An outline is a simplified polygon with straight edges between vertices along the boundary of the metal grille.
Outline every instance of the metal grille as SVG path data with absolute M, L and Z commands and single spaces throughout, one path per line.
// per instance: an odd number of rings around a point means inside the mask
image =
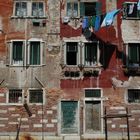
M 13 89 L 9 90 L 9 103 L 22 103 L 22 90 L 18 89 Z
M 140 103 L 140 89 L 129 89 L 128 92 L 128 102 L 131 103 Z

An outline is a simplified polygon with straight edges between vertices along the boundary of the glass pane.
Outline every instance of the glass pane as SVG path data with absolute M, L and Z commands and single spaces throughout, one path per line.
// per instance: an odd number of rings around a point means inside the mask
M 34 2 L 32 4 L 32 16 L 37 16 L 37 11 L 38 7 L 37 9 L 37 4 L 38 3 Z
M 23 59 L 23 42 L 13 42 L 13 60 L 16 61 L 22 61 Z
M 43 3 L 41 2 L 39 2 L 39 10 L 38 8 L 39 12 L 39 16 L 43 16 Z
M 26 2 L 22 2 L 22 15 L 25 16 L 27 15 L 27 3 Z
M 139 53 L 138 49 L 139 51 L 139 46 L 138 46 L 135 44 L 130 44 L 129 49 L 129 53 L 128 51 L 129 57 L 129 63 L 130 65 L 134 63 L 139 63 Z
M 19 16 L 20 14 L 20 3 L 18 2 L 16 2 L 15 13 L 16 16 Z
M 67 65 L 77 65 L 77 49 L 78 45 L 77 47 L 77 42 L 71 42 L 67 43 L 67 45 L 66 52 L 67 50 L 66 57 Z
M 22 103 L 22 90 L 9 90 L 9 103 Z
M 90 43 L 86 43 L 85 46 L 85 65 L 90 66 L 92 66 L 97 63 L 97 44 Z
M 73 14 L 74 17 L 77 17 L 78 15 L 78 3 L 74 3 Z
M 86 120 L 85 124 L 85 128 L 87 133 L 92 133 L 97 131 L 101 131 L 101 112 L 100 114 L 101 109 L 101 105 L 100 101 L 86 101 L 85 106 L 86 106 L 85 111 L 85 122 Z
M 30 64 L 33 65 L 40 65 L 40 42 L 31 42 L 30 45 Z
M 136 89 L 129 89 L 128 92 L 128 102 L 131 103 L 140 103 L 140 90 Z
M 67 16 L 70 17 L 72 16 L 72 12 L 71 3 L 68 2 L 67 5 Z
M 127 17 L 135 17 L 136 19 L 137 15 L 137 4 L 135 3 L 127 3 L 127 10 L 126 8 L 127 13 Z
M 76 101 L 62 101 L 61 104 L 61 132 L 65 134 L 76 133 L 78 133 L 78 122 L 77 109 L 78 105 Z
M 101 97 L 101 94 L 100 89 L 86 89 L 85 92 L 85 97 Z
M 43 91 L 41 90 L 30 90 L 30 103 L 43 103 Z

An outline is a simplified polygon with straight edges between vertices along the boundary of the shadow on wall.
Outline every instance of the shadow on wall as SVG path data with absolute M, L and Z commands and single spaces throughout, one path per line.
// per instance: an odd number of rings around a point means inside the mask
M 116 46 L 108 44 L 104 44 L 104 47 L 100 47 L 100 61 L 104 68 L 104 69 L 108 68 L 110 62 L 113 54 L 115 50 Z

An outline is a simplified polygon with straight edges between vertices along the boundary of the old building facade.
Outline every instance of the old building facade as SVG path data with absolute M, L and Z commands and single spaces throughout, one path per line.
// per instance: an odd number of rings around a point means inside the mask
M 140 88 L 139 75 L 140 53 L 139 49 L 140 45 L 140 10 L 138 6 L 138 0 L 105 0 L 15 0 L 1 0 L 0 3 L 0 139 L 10 139 L 27 135 L 37 139 L 77 139 L 105 139 L 106 130 L 110 139 L 120 139 L 127 138 L 128 128 L 131 139 L 140 139 Z M 101 27 L 106 15 L 111 11 L 118 9 L 119 13 L 114 17 L 113 25 Z

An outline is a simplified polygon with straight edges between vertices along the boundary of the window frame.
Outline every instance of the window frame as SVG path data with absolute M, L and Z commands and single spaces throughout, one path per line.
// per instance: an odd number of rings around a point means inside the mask
M 140 19 L 140 16 L 138 16 L 138 9 L 137 12 L 137 17 L 128 17 L 128 15 L 127 10 L 126 12 L 128 5 L 125 10 L 125 4 L 134 4 L 132 3 L 137 4 L 137 2 L 124 2 L 123 5 L 123 19 L 127 19 L 125 20 L 129 19 L 127 20 L 133 20 Z M 136 4 L 136 6 L 137 6 L 137 5 Z M 139 10 L 139 12 L 140 12 L 140 11 Z
M 23 105 L 24 99 L 24 90 L 22 89 L 12 88 L 8 90 L 7 94 L 7 98 L 6 103 L 10 105 Z M 15 102 L 16 103 L 12 102 L 14 103 L 11 102 L 10 104 L 9 100 L 10 96 L 9 93 L 10 95 L 10 90 L 21 90 L 22 98 L 21 96 L 22 100 L 21 98 L 21 103 Z
M 45 42 L 41 40 L 43 39 L 31 39 L 29 40 L 28 41 L 28 46 L 27 44 L 28 48 L 27 46 L 28 53 L 28 57 L 26 58 L 28 58 L 27 63 L 29 66 L 42 66 L 43 64 L 43 56 L 44 58 L 43 53 L 43 48 L 45 47 L 44 44 Z M 30 48 L 31 48 L 30 43 L 33 42 L 40 42 L 40 64 L 35 65 L 31 65 L 30 62 L 30 53 L 31 55 Z
M 29 12 L 28 6 L 28 2 L 24 0 L 22 1 L 15 1 L 14 4 L 14 8 L 13 11 L 14 9 L 13 14 L 15 17 L 28 17 L 28 10 Z M 23 15 L 19 16 L 21 15 L 16 15 L 16 4 L 19 3 L 20 3 L 21 6 L 21 3 L 26 3 L 26 15 Z
M 126 102 L 129 104 L 140 104 L 140 100 L 139 98 L 139 102 L 129 102 L 129 94 L 128 96 L 129 90 L 133 90 L 134 93 L 136 91 L 134 90 L 139 90 L 139 94 L 140 94 L 140 89 L 139 88 L 135 89 L 137 88 L 129 88 L 128 90 L 127 88 L 125 99 L 126 97 Z M 130 94 L 135 94 L 131 92 Z M 136 99 L 135 98 L 135 100 L 136 100 Z M 137 100 L 138 100 L 138 99 L 137 98 Z M 140 96 L 140 95 L 139 95 L 139 96 Z
M 46 10 L 45 3 L 43 0 L 39 1 L 28 1 L 24 0 L 20 1 L 16 0 L 14 2 L 13 13 L 12 18 L 46 18 L 46 13 L 45 10 L 46 12 L 45 8 Z M 42 3 L 43 5 L 43 15 L 39 16 L 33 16 L 32 13 L 32 7 L 33 3 Z M 26 3 L 27 10 L 26 8 L 27 12 L 26 10 L 26 16 L 22 15 L 24 16 L 20 16 L 16 15 L 16 3 L 21 3 L 24 2 Z
M 69 67 L 77 67 L 80 63 L 80 46 L 78 41 L 74 41 L 73 39 L 72 41 L 68 40 L 70 41 L 65 41 L 65 45 L 63 46 L 64 48 L 64 64 Z M 77 58 L 76 63 L 78 64 L 74 65 L 68 65 L 67 62 L 67 43 L 77 43 Z
M 128 56 L 128 58 L 126 58 L 126 65 L 127 67 L 132 67 L 133 66 L 135 68 L 135 67 L 138 67 L 139 68 L 140 67 L 140 63 L 139 66 L 138 65 L 134 65 L 134 64 L 136 64 L 136 63 L 132 63 L 133 65 L 130 65 L 130 63 L 129 63 L 129 48 L 131 44 L 139 44 L 139 47 L 140 47 L 140 42 L 134 42 L 132 41 L 132 42 L 126 42 L 125 45 L 126 46 L 126 56 Z M 140 53 L 139 56 L 140 56 Z M 140 62 L 140 59 L 139 62 Z M 140 49 L 140 48 L 139 48 Z M 133 65 L 134 65 L 134 66 Z
M 45 17 L 45 3 L 42 1 L 32 1 L 31 4 L 31 17 L 39 17 L 39 18 L 44 17 Z M 36 15 L 34 16 L 33 13 L 33 3 L 36 3 L 37 5 L 37 7 L 39 7 L 39 3 L 42 3 L 43 5 L 43 15 L 39 16 L 41 15 Z M 38 12 L 38 9 L 37 10 Z
M 36 38 L 32 38 L 28 40 L 22 40 L 24 39 L 18 40 L 12 40 L 8 42 L 7 43 L 7 52 L 8 50 L 7 55 L 9 56 L 7 56 L 9 59 L 9 61 L 7 65 L 15 67 L 20 67 L 31 66 L 29 67 L 35 66 L 33 67 L 41 66 L 45 65 L 44 58 L 46 56 L 44 51 L 45 49 L 45 42 L 41 39 Z M 40 42 L 40 64 L 36 65 L 30 65 L 30 42 Z M 13 42 L 23 42 L 23 64 L 13 64 L 13 57 L 12 59 L 13 53 Z
M 45 103 L 45 89 L 43 88 L 29 88 L 27 92 L 28 92 L 28 96 L 27 100 L 28 104 L 32 105 L 36 104 L 37 105 L 44 105 Z M 33 103 L 30 102 L 30 91 L 37 91 L 38 90 L 42 90 L 42 95 L 43 93 L 42 98 L 43 102 L 39 102 Z
M 84 44 L 82 48 L 82 57 L 83 55 L 82 60 L 82 64 L 86 67 L 95 67 L 100 64 L 100 60 L 99 62 L 100 56 L 100 52 L 99 45 L 99 41 L 94 41 L 96 42 L 83 42 Z M 95 64 L 91 65 L 86 64 L 85 59 L 85 50 L 86 44 L 89 44 L 87 43 L 95 44 L 93 43 L 97 43 L 97 47 L 96 45 L 97 49 L 97 53 L 96 51 L 97 55 L 96 53 L 97 57 L 96 59 L 97 61 Z
M 27 65 L 26 64 L 26 40 L 12 40 L 9 42 L 7 43 L 10 43 L 10 46 L 7 46 L 11 48 L 9 50 L 10 52 L 9 51 L 10 55 L 9 53 L 10 61 L 10 66 L 19 66 L 19 67 Z M 23 42 L 23 48 L 22 52 L 23 54 L 22 53 L 23 57 L 23 64 L 14 64 L 13 61 L 13 43 L 16 42 Z
M 100 112 L 101 110 L 100 115 L 101 116 L 103 116 L 103 100 L 104 100 L 103 96 L 103 92 L 101 88 L 84 88 L 84 107 L 83 114 L 83 118 L 86 118 L 85 114 L 86 116 L 86 107 L 85 109 L 86 105 L 86 101 L 90 102 L 94 102 L 95 100 L 95 102 L 99 101 L 101 105 Z M 101 130 L 99 131 L 94 131 L 94 130 L 90 133 L 86 132 L 86 119 L 83 120 L 83 134 L 86 135 L 93 135 L 98 133 L 103 134 L 103 118 L 100 118 L 101 125 L 100 123 L 101 127 L 100 125 Z M 87 93 L 85 91 L 88 90 L 100 90 L 100 95 L 102 96 L 98 97 L 85 97 L 85 93 Z

